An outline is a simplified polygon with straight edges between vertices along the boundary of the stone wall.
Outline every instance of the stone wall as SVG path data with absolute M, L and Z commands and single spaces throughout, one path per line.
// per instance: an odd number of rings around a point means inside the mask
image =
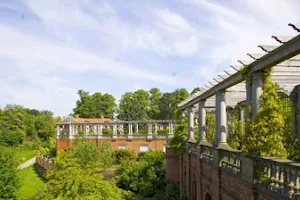
M 262 200 L 289 199 L 300 200 L 300 164 L 285 160 L 277 160 L 273 158 L 247 158 L 241 157 L 241 152 L 231 149 L 224 149 L 201 145 L 197 147 L 187 145 L 186 149 L 180 156 L 173 153 L 171 148 L 167 148 L 166 163 L 167 161 L 167 182 L 177 182 L 179 177 L 181 196 L 187 196 L 189 200 L 253 200 Z

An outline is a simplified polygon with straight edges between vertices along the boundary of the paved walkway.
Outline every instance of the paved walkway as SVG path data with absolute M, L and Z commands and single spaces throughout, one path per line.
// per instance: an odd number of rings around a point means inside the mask
M 36 157 L 34 157 L 26 161 L 17 167 L 17 169 L 21 169 L 20 170 L 28 167 L 32 165 L 36 162 Z

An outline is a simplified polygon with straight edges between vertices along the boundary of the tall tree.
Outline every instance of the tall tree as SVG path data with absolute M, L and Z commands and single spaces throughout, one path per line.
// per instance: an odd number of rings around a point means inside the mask
M 148 116 L 150 119 L 158 119 L 159 117 L 159 112 L 160 112 L 158 104 L 160 99 L 162 96 L 162 94 L 158 88 L 153 88 L 149 90 L 150 96 L 149 98 L 150 102 L 150 107 L 149 111 Z
M 90 93 L 82 90 L 78 90 L 79 99 L 76 103 L 76 108 L 73 109 L 74 113 L 86 118 L 98 118 L 103 116 L 106 117 L 113 118 L 116 106 L 115 99 L 112 95 L 108 94 L 103 94 L 99 92 L 97 92 L 92 95 L 88 94 Z
M 123 95 L 120 101 L 119 108 L 119 114 L 118 118 L 124 120 L 144 120 L 148 119 L 148 113 L 150 104 L 149 103 L 149 93 L 146 91 L 141 89 L 134 92 L 135 93 L 128 92 Z
M 177 104 L 179 103 L 187 98 L 189 93 L 188 92 L 186 89 L 182 88 L 180 89 L 178 89 L 171 93 L 164 93 L 158 103 L 159 111 L 160 109 L 159 119 L 164 119 L 166 120 L 171 119 L 175 119 L 176 117 L 177 109 L 178 111 Z

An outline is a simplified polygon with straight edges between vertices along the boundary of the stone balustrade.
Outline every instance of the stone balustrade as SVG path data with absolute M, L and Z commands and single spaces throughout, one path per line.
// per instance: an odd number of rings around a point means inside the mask
M 193 145 L 189 145 L 188 153 L 195 157 L 195 154 L 199 154 L 197 156 L 201 162 L 204 162 L 216 167 L 225 172 L 249 183 L 259 190 L 277 197 L 279 199 L 285 199 L 300 200 L 300 164 L 289 160 L 272 158 L 252 157 L 247 158 L 242 156 L 242 152 L 238 150 L 232 149 L 215 148 L 210 145 L 199 145 L 196 147 Z
M 300 163 L 296 163 L 292 161 L 288 160 L 279 159 L 271 158 L 261 158 L 257 157 L 253 158 L 254 176 L 254 182 L 256 186 L 264 190 L 274 193 L 280 197 L 285 197 L 291 199 L 300 200 Z
M 151 138 L 152 135 L 173 135 L 175 126 L 177 122 L 170 120 L 145 121 L 122 121 L 108 122 L 90 123 L 88 122 L 84 123 L 80 123 L 74 122 L 71 120 L 65 123 L 57 124 L 57 138 L 67 138 L 72 139 L 77 136 L 84 136 L 92 139 L 96 137 L 101 138 L 111 137 L 105 135 L 113 135 L 114 138 L 124 135 L 148 135 L 147 137 Z

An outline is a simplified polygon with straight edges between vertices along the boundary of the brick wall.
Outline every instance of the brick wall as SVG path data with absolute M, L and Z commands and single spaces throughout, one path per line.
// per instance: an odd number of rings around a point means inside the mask
M 97 144 L 98 148 L 99 146 L 100 148 L 103 143 L 107 142 L 111 143 L 112 147 L 113 150 L 117 150 L 120 144 L 121 145 L 125 145 L 127 149 L 130 149 L 135 151 L 138 152 L 140 151 L 140 146 L 143 145 L 148 145 L 150 150 L 163 150 L 167 143 L 167 139 L 163 138 L 143 139 L 138 138 L 128 139 L 124 138 L 116 139 L 118 138 L 114 139 L 89 139 L 90 142 Z M 68 149 L 72 144 L 72 140 L 70 139 L 56 139 L 56 150 L 59 151 Z
M 167 180 L 172 181 L 180 181 L 180 188 L 182 196 L 187 196 L 189 200 L 210 200 L 208 199 L 217 200 L 274 200 L 279 198 L 266 193 L 262 190 L 255 188 L 254 184 L 243 179 L 240 174 L 234 174 L 219 167 L 220 163 L 218 162 L 209 162 L 202 160 L 197 152 L 186 151 L 179 156 L 175 156 L 171 148 L 168 148 L 166 156 L 167 170 Z

